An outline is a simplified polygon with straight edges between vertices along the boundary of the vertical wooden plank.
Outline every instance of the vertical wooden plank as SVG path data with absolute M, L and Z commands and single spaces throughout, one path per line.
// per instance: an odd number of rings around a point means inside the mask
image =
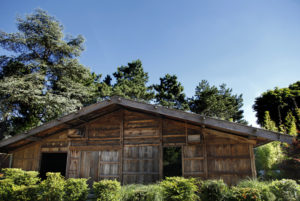
M 255 162 L 255 158 L 253 150 L 253 145 L 251 144 L 249 144 L 249 148 L 250 158 L 251 167 L 252 177 L 255 178 L 256 178 L 257 174 L 256 176 L 257 173 L 256 172 Z
M 185 164 L 184 166 L 185 162 L 184 161 L 185 151 L 185 147 L 187 146 L 181 146 L 181 152 L 182 160 L 181 158 L 182 168 L 182 174 L 183 178 L 185 175 L 184 172 L 185 174 L 185 169 L 184 168 Z
M 70 165 L 71 155 L 70 157 L 71 153 L 70 155 L 70 149 L 69 148 L 71 143 L 69 139 L 68 142 L 67 151 L 68 149 L 67 153 L 67 157 L 66 172 L 66 178 L 69 178 L 69 171 Z
M 120 147 L 121 147 L 120 151 L 119 164 L 120 165 L 119 170 L 119 176 L 121 184 L 123 184 L 123 162 L 124 146 L 124 110 L 123 108 L 120 112 L 120 117 L 121 115 L 120 122 Z
M 207 144 L 204 131 L 202 133 L 203 137 L 203 141 L 204 141 L 202 145 L 203 147 L 203 155 L 204 159 L 203 163 L 204 167 L 204 174 L 206 179 L 208 179 L 208 170 L 207 159 L 208 161 L 207 156 Z
M 159 119 L 159 126 L 158 130 L 160 139 L 159 152 L 159 179 L 162 180 L 163 178 L 163 120 L 161 116 Z
M 188 134 L 187 127 L 187 123 L 185 121 L 185 136 L 186 140 L 185 138 L 186 143 L 185 143 L 187 146 L 188 142 Z

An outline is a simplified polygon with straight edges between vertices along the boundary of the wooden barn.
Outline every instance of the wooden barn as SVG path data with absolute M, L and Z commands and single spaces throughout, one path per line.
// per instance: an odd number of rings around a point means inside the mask
M 89 182 L 105 179 L 118 179 L 122 184 L 139 183 L 151 183 L 169 176 L 199 177 L 205 179 L 222 179 L 229 184 L 234 184 L 239 180 L 246 177 L 256 177 L 255 162 L 253 151 L 254 147 L 276 140 L 283 142 L 292 143 L 291 136 L 217 119 L 207 117 L 187 112 L 165 108 L 160 106 L 143 103 L 116 97 L 97 103 L 33 129 L 26 133 L 15 136 L 0 142 L 0 152 L 11 154 L 10 167 L 39 171 L 43 178 L 48 171 L 60 172 L 68 178 L 91 178 Z

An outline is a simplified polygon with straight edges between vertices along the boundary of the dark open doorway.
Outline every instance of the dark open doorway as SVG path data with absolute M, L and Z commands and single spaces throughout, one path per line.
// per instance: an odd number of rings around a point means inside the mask
M 60 172 L 61 174 L 61 175 L 65 176 L 66 171 L 67 153 L 42 153 L 40 175 L 42 179 L 46 179 L 46 173 L 49 172 Z
M 165 177 L 178 176 L 182 176 L 182 162 L 181 151 L 181 147 L 164 147 L 163 150 L 163 169 L 164 179 Z

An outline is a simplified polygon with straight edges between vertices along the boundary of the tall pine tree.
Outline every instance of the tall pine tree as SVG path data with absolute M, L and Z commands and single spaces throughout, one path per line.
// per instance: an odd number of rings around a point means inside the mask
M 189 106 L 184 93 L 183 92 L 184 89 L 180 82 L 177 81 L 177 76 L 175 75 L 171 75 L 167 74 L 162 78 L 160 78 L 160 83 L 158 84 L 152 85 L 152 86 L 156 92 L 155 97 L 155 102 L 158 103 L 163 106 L 168 106 L 166 107 L 184 110 L 188 110 Z
M 19 132 L 29 129 L 54 118 L 64 113 L 68 113 L 76 110 L 84 105 L 94 101 L 96 90 L 95 80 L 97 80 L 97 76 L 90 73 L 89 69 L 80 64 L 77 58 L 83 50 L 83 44 L 84 40 L 82 36 L 64 38 L 63 27 L 54 17 L 48 15 L 45 11 L 38 9 L 34 13 L 23 18 L 18 18 L 17 23 L 18 33 L 10 33 L 0 32 L 0 46 L 12 55 L 4 55 L 0 56 L 0 106 L 1 110 L 0 117 L 1 131 L 2 135 L 13 135 Z
M 196 88 L 194 96 L 190 99 L 189 103 L 191 111 L 200 114 L 207 116 L 213 117 L 217 117 L 226 120 L 230 120 L 236 122 L 243 123 L 247 123 L 243 118 L 243 110 L 240 108 L 243 106 L 243 102 L 242 95 L 232 95 L 232 89 L 228 88 L 223 84 L 218 88 L 215 86 L 210 86 L 207 80 L 202 80 Z
M 113 73 L 114 78 L 116 79 L 116 83 L 113 86 L 111 95 L 116 95 L 131 99 L 136 99 L 141 100 L 148 101 L 152 99 L 154 95 L 150 89 L 151 88 L 146 85 L 148 81 L 149 77 L 148 78 L 148 73 L 144 71 L 141 60 L 131 61 L 127 66 L 122 66 L 117 68 L 117 72 Z

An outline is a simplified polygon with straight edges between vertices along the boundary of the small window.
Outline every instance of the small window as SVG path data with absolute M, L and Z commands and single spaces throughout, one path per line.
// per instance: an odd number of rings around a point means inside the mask
M 188 142 L 201 142 L 201 135 L 199 134 L 195 135 L 188 135 Z

